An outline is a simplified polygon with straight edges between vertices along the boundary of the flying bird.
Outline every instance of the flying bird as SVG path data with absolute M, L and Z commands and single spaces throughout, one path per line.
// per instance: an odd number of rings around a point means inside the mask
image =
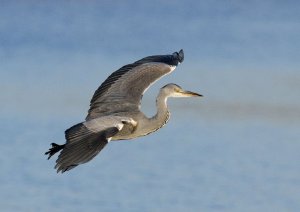
M 95 92 L 90 102 L 90 108 L 87 116 L 84 122 L 75 125 L 65 131 L 66 144 L 60 145 L 52 142 L 52 147 L 44 154 L 49 155 L 48 160 L 56 153 L 61 151 L 56 162 L 55 168 L 58 173 L 68 171 L 81 164 L 86 163 L 95 157 L 110 141 L 117 140 L 131 139 L 147 135 L 158 130 L 168 122 L 170 115 L 167 105 L 167 99 L 170 97 L 198 97 L 203 95 L 193 92 L 184 90 L 179 86 L 173 83 L 167 84 L 161 88 L 156 99 L 157 112 L 153 117 L 149 118 L 140 110 L 141 106 L 141 102 L 144 92 L 156 81 L 162 77 L 173 72 L 178 65 L 184 61 L 184 52 L 181 50 L 170 55 L 161 55 L 149 56 L 130 64 L 124 66 L 111 74 L 100 86 Z

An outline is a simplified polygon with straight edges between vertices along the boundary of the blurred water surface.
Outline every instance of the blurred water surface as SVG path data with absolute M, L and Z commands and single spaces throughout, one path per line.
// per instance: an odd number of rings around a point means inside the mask
M 54 160 L 47 161 L 43 154 L 48 147 L 50 141 L 63 141 L 62 129 L 68 127 L 68 121 L 56 120 L 40 123 L 23 121 L 17 122 L 10 126 L 1 125 L 1 135 L 9 140 L 2 148 L 1 161 L 1 208 L 5 211 L 63 211 L 67 210 L 78 211 L 86 210 L 93 211 L 103 210 L 114 211 L 122 210 L 127 211 L 186 211 L 297 211 L 299 207 L 300 176 L 299 171 L 299 129 L 295 127 L 286 128 L 253 121 L 243 122 L 227 120 L 221 123 L 203 121 L 200 117 L 191 123 L 192 116 L 186 117 L 179 115 L 173 115 L 171 122 L 164 128 L 155 134 L 133 141 L 112 142 L 104 149 L 99 156 L 89 163 L 62 175 L 56 173 L 53 168 Z M 180 109 L 173 112 L 180 113 Z
M 207 211 L 300 211 L 300 100 L 299 96 L 300 84 L 299 59 L 300 39 L 300 4 L 295 1 L 174 1 L 170 2 L 152 1 L 148 3 L 133 0 L 124 2 L 96 1 L 83 2 L 79 1 L 42 1 L 0 1 L 0 130 L 1 140 L 0 211 Z M 160 87 L 169 82 L 174 82 L 189 90 L 202 93 L 205 98 L 181 99 L 170 99 L 169 104 L 172 115 L 169 123 L 159 131 L 148 136 L 130 141 L 112 142 L 92 161 L 62 175 L 53 170 L 55 157 L 48 162 L 44 154 L 51 142 L 64 143 L 64 130 L 84 119 L 93 92 L 110 73 L 123 65 L 153 54 L 169 54 L 182 48 L 185 52 L 185 60 L 172 75 L 163 78 L 144 95 L 142 108 L 149 117 L 155 113 L 155 97 Z

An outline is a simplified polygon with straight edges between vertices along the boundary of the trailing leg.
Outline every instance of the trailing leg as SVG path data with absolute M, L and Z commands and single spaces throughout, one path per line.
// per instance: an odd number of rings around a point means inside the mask
M 64 145 L 60 145 L 55 143 L 51 143 L 52 147 L 53 148 L 48 149 L 50 150 L 46 152 L 45 155 L 49 154 L 48 160 L 55 154 L 61 150 L 65 147 L 65 143 Z

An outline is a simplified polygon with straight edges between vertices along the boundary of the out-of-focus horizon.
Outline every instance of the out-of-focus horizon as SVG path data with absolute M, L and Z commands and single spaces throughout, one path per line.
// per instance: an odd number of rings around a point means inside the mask
M 0 109 L 2 145 L 1 163 L 0 210 L 9 211 L 97 211 L 101 210 L 120 211 L 299 211 L 300 185 L 299 156 L 300 140 L 299 130 L 300 122 L 300 61 L 299 57 L 300 41 L 300 4 L 296 1 L 177 1 L 129 1 L 0 1 Z M 53 168 L 54 160 L 47 161 L 43 154 L 52 142 L 64 143 L 64 129 L 84 120 L 94 91 L 111 73 L 124 65 L 150 55 L 169 54 L 182 49 L 185 53 L 185 61 L 177 67 L 176 71 L 160 80 L 148 90 L 143 99 L 142 109 L 150 117 L 155 111 L 155 99 L 159 88 L 168 83 L 173 82 L 188 90 L 203 94 L 204 98 L 172 99 L 168 102 L 172 115 L 170 122 L 160 131 L 131 142 L 112 142 L 95 160 L 64 175 L 57 175 Z
M 299 123 L 300 106 L 299 93 L 299 58 L 298 54 L 300 30 L 298 26 L 299 22 L 298 5 L 288 2 L 273 4 L 273 1 L 229 2 L 192 2 L 173 1 L 172 4 L 165 2 L 138 3 L 139 1 L 111 3 L 107 1 L 101 2 L 61 2 L 56 6 L 50 2 L 25 2 L 1 2 L 1 39 L 1 91 L 1 115 L 21 116 L 25 114 L 50 117 L 54 114 L 61 115 L 72 112 L 77 113 L 88 108 L 88 103 L 94 91 L 105 79 L 112 72 L 124 65 L 149 55 L 158 54 L 168 54 L 183 48 L 187 58 L 173 75 L 165 78 L 157 87 L 172 81 L 200 92 L 206 97 L 203 104 L 190 104 L 195 113 L 200 106 L 205 116 L 214 116 L 218 114 L 233 116 L 255 116 L 255 119 L 269 119 L 273 122 L 290 121 Z M 149 91 L 152 100 L 144 99 L 152 102 L 158 90 Z M 176 101 L 175 105 L 185 105 L 184 101 Z

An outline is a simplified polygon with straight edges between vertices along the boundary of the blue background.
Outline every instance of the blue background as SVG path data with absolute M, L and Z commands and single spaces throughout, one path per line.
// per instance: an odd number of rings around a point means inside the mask
M 2 1 L 0 5 L 0 128 L 1 142 L 0 211 L 207 211 L 300 211 L 300 57 L 300 2 L 294 1 L 155 1 Z M 161 80 L 148 90 L 143 99 L 143 110 L 149 117 L 155 113 L 155 97 L 160 87 L 170 82 L 176 83 L 187 89 L 203 94 L 205 98 L 170 99 L 168 103 L 172 114 L 170 122 L 158 132 L 135 140 L 110 143 L 94 160 L 62 175 L 53 170 L 55 158 L 47 162 L 44 152 L 50 147 L 51 142 L 64 143 L 64 130 L 75 124 L 84 120 L 92 93 L 111 72 L 124 65 L 149 55 L 169 54 L 182 48 L 185 52 L 185 60 L 174 72 Z

